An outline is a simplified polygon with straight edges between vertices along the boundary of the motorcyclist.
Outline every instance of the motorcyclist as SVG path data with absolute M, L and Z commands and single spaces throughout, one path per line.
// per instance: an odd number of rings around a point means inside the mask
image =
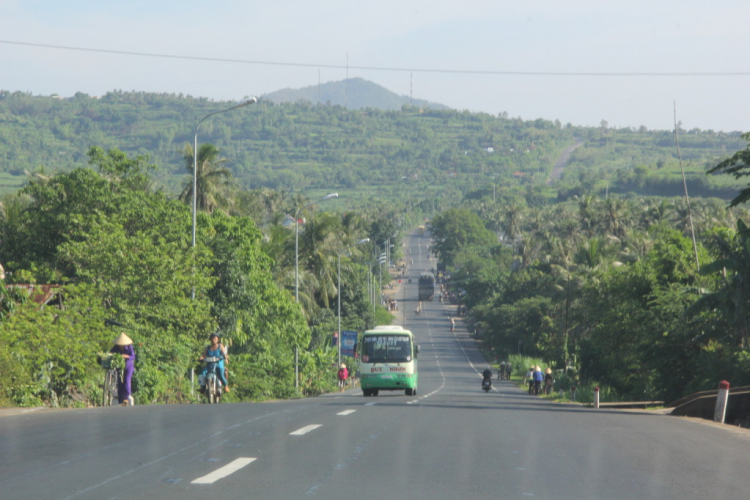
M 482 374 L 483 378 L 482 386 L 484 387 L 484 384 L 486 380 L 490 385 L 491 387 L 492 372 L 488 364 Z
M 221 359 L 217 364 L 216 372 L 219 379 L 224 387 L 224 392 L 230 392 L 225 371 L 225 362 L 228 363 L 228 358 L 226 348 L 221 342 L 219 335 L 213 332 L 209 337 L 210 345 L 206 346 L 204 353 L 200 356 L 199 360 L 202 361 L 207 357 L 217 357 Z M 201 374 L 205 377 L 207 373 L 208 367 L 205 365 Z

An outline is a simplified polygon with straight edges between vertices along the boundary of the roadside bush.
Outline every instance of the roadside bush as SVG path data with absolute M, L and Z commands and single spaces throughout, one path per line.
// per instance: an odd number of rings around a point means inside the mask
M 336 369 L 331 369 L 331 367 L 335 367 L 337 362 L 337 350 L 329 347 L 323 347 L 309 352 L 305 351 L 300 352 L 299 362 L 300 364 L 300 389 L 303 395 L 308 396 L 318 395 L 327 392 L 335 391 L 337 387 Z
M 0 379 L 12 385 L 4 391 L 15 404 L 29 406 L 47 403 L 53 406 L 70 404 L 75 394 L 80 405 L 91 401 L 80 395 L 79 389 L 90 381 L 98 381 L 101 374 L 101 368 L 93 361 L 106 344 L 108 335 L 101 327 L 103 323 L 103 310 L 92 290 L 85 286 L 66 286 L 62 292 L 66 297 L 66 309 L 48 307 L 42 308 L 32 300 L 15 305 L 12 313 L 4 318 L 0 332 L 0 342 L 5 348 L 5 355 L 0 358 Z
M 594 388 L 598 385 L 600 388 L 600 394 L 599 398 L 600 402 L 617 402 L 622 400 L 618 394 L 611 387 L 600 385 L 594 382 L 590 382 L 577 387 L 576 396 L 576 401 L 583 403 L 593 403 L 594 397 Z M 565 395 L 569 397 L 569 394 Z
M 519 377 L 521 380 L 531 366 L 539 366 L 544 370 L 547 366 L 540 357 L 538 358 L 515 354 L 511 354 L 505 358 L 506 362 L 510 361 L 512 368 L 512 377 Z

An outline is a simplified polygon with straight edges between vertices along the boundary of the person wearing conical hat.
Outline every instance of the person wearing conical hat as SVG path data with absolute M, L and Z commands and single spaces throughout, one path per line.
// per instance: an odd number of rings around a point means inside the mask
M 131 382 L 134 369 L 135 354 L 132 339 L 123 332 L 114 340 L 114 346 L 109 352 L 121 355 L 125 361 L 125 367 L 122 374 L 118 378 L 118 400 L 121 405 L 126 406 L 133 403 L 131 388 Z

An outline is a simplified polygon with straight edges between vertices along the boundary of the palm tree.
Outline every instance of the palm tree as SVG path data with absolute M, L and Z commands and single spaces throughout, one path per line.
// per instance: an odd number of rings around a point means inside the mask
M 219 150 L 211 144 L 201 144 L 198 151 L 196 180 L 197 188 L 197 208 L 210 213 L 219 208 L 224 208 L 230 206 L 230 198 L 227 192 L 232 175 L 229 169 L 220 165 L 228 160 L 219 157 Z M 186 169 L 192 176 L 194 172 L 194 154 L 192 146 L 187 144 L 183 151 L 183 157 Z M 179 199 L 186 204 L 191 204 L 193 197 L 193 183 L 192 178 L 182 191 Z
M 661 224 L 667 222 L 670 214 L 673 210 L 673 205 L 665 199 L 661 199 L 658 203 L 654 202 L 650 203 L 646 208 L 642 217 L 642 223 L 645 229 L 649 229 L 652 225 Z
M 0 220 L 4 225 L 19 228 L 22 223 L 22 214 L 31 205 L 31 200 L 29 196 L 16 193 L 11 194 L 5 194 L 0 201 Z
M 593 237 L 594 229 L 597 223 L 595 204 L 596 200 L 594 196 L 589 195 L 581 197 L 578 204 L 578 216 L 581 229 L 584 231 L 587 237 Z
M 748 314 L 750 310 L 750 230 L 740 218 L 737 223 L 737 234 L 731 239 L 720 236 L 715 236 L 715 243 L 720 255 L 717 260 L 701 268 L 701 274 L 722 273 L 723 287 L 716 291 L 703 296 L 692 306 L 691 310 L 715 309 L 720 311 L 725 320 L 731 327 L 736 345 L 743 349 L 747 346 L 749 332 L 748 323 Z
M 502 229 L 505 234 L 505 240 L 513 243 L 517 234 L 520 232 L 521 215 L 522 215 L 521 209 L 517 204 L 513 203 L 507 206 L 504 212 L 504 219 L 501 224 Z
M 46 174 L 43 168 L 36 172 L 31 172 L 24 168 L 24 173 L 26 176 L 29 184 L 33 184 L 44 185 L 48 184 L 52 176 Z
M 615 238 L 605 238 L 595 237 L 584 241 L 579 244 L 574 254 L 573 259 L 577 266 L 579 273 L 583 276 L 589 276 L 594 277 L 596 272 L 606 265 L 614 263 L 614 258 L 616 254 L 616 248 L 609 242 L 616 241 L 620 242 Z
M 300 290 L 305 290 L 308 295 L 315 298 L 318 304 L 323 307 L 329 307 L 332 299 L 336 296 L 337 282 L 337 252 L 344 237 L 339 216 L 335 214 L 324 213 L 309 219 L 300 233 L 299 267 L 301 276 L 304 269 L 316 278 L 303 280 L 300 285 Z
M 624 235 L 623 222 L 623 212 L 624 204 L 617 198 L 612 197 L 605 200 L 604 205 L 604 212 L 603 223 L 607 231 L 613 236 L 620 237 Z

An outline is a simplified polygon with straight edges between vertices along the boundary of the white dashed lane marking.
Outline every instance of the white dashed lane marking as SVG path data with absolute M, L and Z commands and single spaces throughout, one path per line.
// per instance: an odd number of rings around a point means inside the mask
M 193 484 L 211 484 L 241 469 L 256 460 L 256 458 L 239 458 L 235 460 L 211 473 L 196 479 L 191 482 Z
M 348 409 L 350 410 L 347 410 L 337 413 L 337 415 L 344 416 L 345 416 L 353 413 L 357 411 L 353 409 Z
M 299 429 L 290 433 L 290 435 L 303 435 L 308 433 L 322 426 L 322 424 L 312 424 L 307 426 L 306 426 Z

